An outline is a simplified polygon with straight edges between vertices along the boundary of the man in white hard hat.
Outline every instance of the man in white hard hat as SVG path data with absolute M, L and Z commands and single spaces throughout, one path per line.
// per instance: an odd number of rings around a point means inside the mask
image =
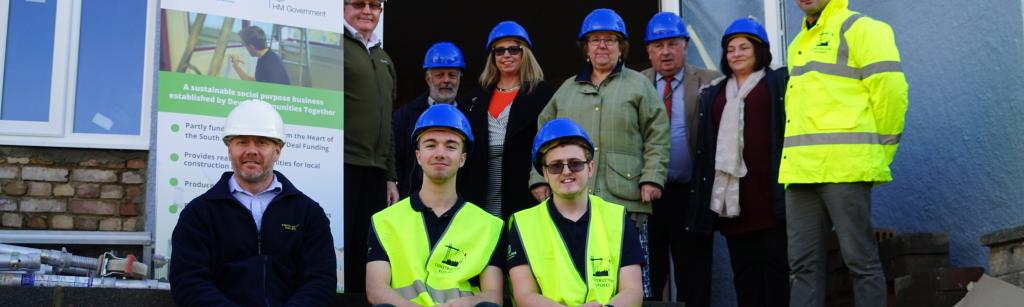
M 223 141 L 227 147 L 233 172 L 225 172 L 213 187 L 190 202 L 181 213 L 172 236 L 172 253 L 170 271 L 173 297 L 177 305 L 188 306 L 239 305 L 266 305 L 327 306 L 335 292 L 335 259 L 329 222 L 322 208 L 314 201 L 300 191 L 282 174 L 272 169 L 278 159 L 284 143 L 283 122 L 276 110 L 268 103 L 256 99 L 241 103 L 230 113 L 225 124 Z

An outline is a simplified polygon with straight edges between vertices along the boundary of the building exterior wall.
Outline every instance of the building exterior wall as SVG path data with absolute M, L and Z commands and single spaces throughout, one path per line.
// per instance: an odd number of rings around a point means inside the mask
M 35 147 L 0 146 L 0 229 L 115 231 L 142 231 L 145 227 L 145 197 L 148 153 L 144 151 L 82 149 Z

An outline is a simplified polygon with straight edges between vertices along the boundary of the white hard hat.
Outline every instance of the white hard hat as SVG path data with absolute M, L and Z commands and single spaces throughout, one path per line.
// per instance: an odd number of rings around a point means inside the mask
M 260 136 L 274 139 L 280 143 L 284 143 L 283 121 L 279 113 L 274 109 L 272 105 L 262 100 L 252 99 L 240 103 L 231 111 L 226 120 L 223 136 L 223 141 L 227 145 L 231 137 L 241 135 Z

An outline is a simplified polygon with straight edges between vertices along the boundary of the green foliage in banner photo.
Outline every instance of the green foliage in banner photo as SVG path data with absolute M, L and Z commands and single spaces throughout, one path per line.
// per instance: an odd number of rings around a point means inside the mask
M 286 124 L 336 129 L 343 130 L 343 93 L 324 89 L 281 85 L 277 84 L 238 80 L 163 71 L 159 75 L 159 92 L 158 111 L 165 112 L 224 117 L 240 102 L 251 99 L 263 100 L 275 106 Z

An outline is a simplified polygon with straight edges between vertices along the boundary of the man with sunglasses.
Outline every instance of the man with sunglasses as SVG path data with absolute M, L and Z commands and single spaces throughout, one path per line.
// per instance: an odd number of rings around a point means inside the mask
M 348 252 L 344 253 L 345 273 L 344 286 L 347 292 L 362 291 L 365 287 L 364 271 L 366 239 L 370 216 L 398 200 L 391 120 L 392 108 L 396 95 L 397 74 L 391 58 L 382 48 L 381 39 L 373 33 L 379 22 L 383 3 L 378 0 L 344 0 L 345 31 L 344 36 L 344 112 L 345 116 L 344 177 L 344 217 L 345 231 L 344 246 Z
M 426 109 L 419 118 L 411 135 L 417 161 L 423 169 L 423 186 L 418 192 L 373 215 L 367 253 L 367 298 L 371 304 L 398 306 L 435 305 L 458 306 L 497 307 L 502 299 L 504 260 L 501 256 L 503 221 L 471 203 L 463 201 L 456 191 L 456 176 L 471 151 L 474 140 L 469 123 L 465 116 L 452 105 L 436 104 Z
M 640 306 L 643 296 L 641 270 L 644 260 L 637 230 L 621 205 L 607 202 L 600 197 L 588 194 L 587 182 L 594 173 L 593 155 L 595 148 L 584 130 L 570 119 L 560 118 L 550 121 L 539 130 L 533 145 L 533 163 L 536 170 L 542 173 L 552 192 L 552 197 L 533 207 L 514 214 L 510 222 L 507 263 L 515 301 L 525 306 L 547 305 L 556 304 L 570 306 Z
M 393 113 L 392 117 L 394 136 L 410 135 L 419 116 L 430 106 L 437 104 L 451 104 L 459 107 L 456 98 L 459 88 L 461 78 L 466 67 L 462 53 L 457 46 L 449 42 L 438 42 L 428 49 L 424 57 L 423 67 L 425 74 L 424 78 L 428 86 L 428 92 L 407 103 Z M 398 186 L 399 197 L 404 198 L 418 191 L 422 183 L 422 170 L 415 162 L 413 144 L 408 142 L 394 142 L 394 149 Z

